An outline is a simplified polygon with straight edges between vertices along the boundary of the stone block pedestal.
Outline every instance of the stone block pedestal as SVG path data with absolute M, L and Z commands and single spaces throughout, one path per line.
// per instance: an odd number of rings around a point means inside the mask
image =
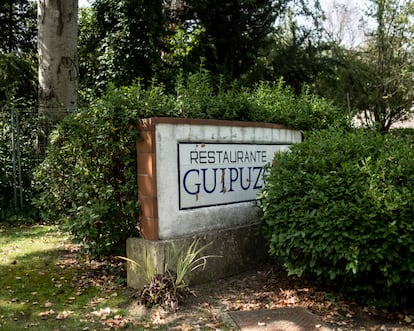
M 163 272 L 166 263 L 175 250 L 180 249 L 186 250 L 194 240 L 199 239 L 199 247 L 209 244 L 200 255 L 215 255 L 220 257 L 212 257 L 207 260 L 206 269 L 200 268 L 190 274 L 188 281 L 192 284 L 198 284 L 207 282 L 234 275 L 253 268 L 265 262 L 268 258 L 267 249 L 263 239 L 258 233 L 258 229 L 257 225 L 250 225 L 237 228 L 218 231 L 207 232 L 189 237 L 177 239 L 152 241 L 139 238 L 129 238 L 127 241 L 127 257 L 137 262 L 143 267 L 147 263 L 145 255 L 147 254 L 148 262 L 155 267 L 158 273 Z M 127 281 L 129 286 L 136 289 L 140 289 L 148 283 L 143 270 L 128 261 L 127 266 Z

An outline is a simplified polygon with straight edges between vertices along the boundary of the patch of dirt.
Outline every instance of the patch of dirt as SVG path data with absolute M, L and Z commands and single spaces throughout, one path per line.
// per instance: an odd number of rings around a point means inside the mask
M 235 329 L 235 325 L 225 313 L 229 311 L 237 311 L 267 309 L 275 309 L 281 307 L 302 307 L 309 310 L 336 331 L 405 331 L 414 330 L 414 310 L 401 311 L 392 313 L 386 313 L 350 302 L 340 301 L 334 301 L 332 295 L 312 283 L 293 277 L 287 277 L 286 273 L 279 266 L 267 265 L 258 270 L 210 283 L 190 287 L 196 296 L 187 298 L 177 312 L 169 313 L 158 308 L 146 310 L 135 303 L 135 309 L 140 309 L 141 316 L 147 314 L 151 317 L 151 323 L 175 325 L 169 330 L 228 330 Z M 133 309 L 130 315 L 134 315 Z
M 158 307 L 148 309 L 138 303 L 139 292 L 118 283 L 120 278 L 127 278 L 124 263 L 115 259 L 103 262 L 89 261 L 83 267 L 83 277 L 79 280 L 83 286 L 98 286 L 105 292 L 124 290 L 125 294 L 131 298 L 127 310 L 129 315 L 106 321 L 105 325 L 111 329 L 142 326 L 154 329 L 183 330 L 237 330 L 236 326 L 226 312 L 266 309 L 274 309 L 282 307 L 302 307 L 307 309 L 336 331 L 407 331 L 414 330 L 414 309 L 409 310 L 387 313 L 346 301 L 335 301 L 335 296 L 312 282 L 294 277 L 288 277 L 286 273 L 279 265 L 265 265 L 257 270 L 205 284 L 189 286 L 195 296 L 188 296 L 175 312 L 170 312 Z M 76 245 L 66 245 L 66 251 L 59 264 L 63 267 L 76 264 Z

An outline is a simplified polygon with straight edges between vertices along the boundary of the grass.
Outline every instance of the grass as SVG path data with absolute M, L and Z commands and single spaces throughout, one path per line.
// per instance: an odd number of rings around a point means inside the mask
M 78 247 L 72 243 L 65 233 L 61 232 L 58 226 L 42 225 L 7 226 L 0 223 L 0 330 L 40 330 L 112 330 L 116 329 L 137 330 L 211 330 L 211 322 L 220 324 L 220 330 L 232 330 L 216 319 L 216 312 L 209 308 L 201 308 L 197 305 L 186 313 L 168 315 L 164 316 L 157 308 L 151 309 L 144 308 L 131 296 L 132 292 L 125 285 L 126 274 L 123 261 L 119 259 L 100 262 L 76 258 Z M 205 319 L 205 324 L 196 328 L 193 324 L 197 326 Z
M 121 307 L 125 306 L 130 299 L 122 290 L 123 286 L 116 287 L 116 278 L 101 268 L 99 264 L 88 264 L 77 261 L 74 254 L 67 250 L 74 247 L 57 226 L 37 226 L 0 227 L 0 330 L 79 330 L 110 329 L 113 325 L 134 327 L 124 319 L 125 311 Z M 134 330 L 145 329 L 135 325 Z
M 203 317 L 208 320 L 209 315 L 208 311 L 196 308 L 187 315 L 172 314 L 171 319 L 158 314 L 158 310 L 145 309 L 137 303 L 125 285 L 126 274 L 123 261 L 119 259 L 101 262 L 79 259 L 76 254 L 78 249 L 58 226 L 44 225 L 20 225 L 16 226 L 4 225 L 0 224 L 0 330 L 35 330 L 112 330 L 116 329 L 137 330 L 194 330 L 189 324 L 194 322 L 198 324 Z M 211 326 L 200 326 L 198 330 L 211 330 Z M 230 330 L 226 326 L 223 330 Z

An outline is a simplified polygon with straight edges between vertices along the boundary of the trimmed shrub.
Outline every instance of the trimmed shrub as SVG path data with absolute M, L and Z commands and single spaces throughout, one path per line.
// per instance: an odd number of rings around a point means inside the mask
M 310 274 L 330 284 L 339 284 L 346 295 L 354 295 L 364 302 L 380 306 L 396 306 L 404 303 L 413 287 L 414 257 L 414 151 L 408 139 L 390 135 L 381 135 L 368 131 L 327 130 L 314 133 L 301 144 L 294 145 L 289 153 L 277 154 L 266 178 L 267 183 L 260 196 L 261 222 L 271 255 L 282 259 L 289 274 L 299 275 Z
M 283 124 L 305 131 L 325 129 L 332 126 L 339 127 L 350 127 L 350 122 L 346 111 L 336 106 L 329 100 L 310 94 L 308 90 L 304 89 L 300 96 L 296 95 L 290 87 L 286 85 L 282 78 L 276 83 L 262 82 L 253 89 L 240 88 L 236 85 L 223 91 L 219 86 L 218 90 L 210 83 L 211 78 L 206 70 L 201 70 L 197 73 L 188 75 L 186 79 L 180 76 L 176 86 L 176 96 L 173 96 L 175 111 L 170 112 L 172 116 L 213 119 L 221 119 L 260 122 L 265 122 Z
M 255 105 L 257 110 L 255 117 L 256 120 L 275 123 L 285 124 L 304 131 L 320 130 L 332 127 L 340 127 L 345 128 L 350 127 L 350 122 L 346 111 L 334 105 L 332 101 L 310 94 L 308 89 L 305 88 L 299 96 L 294 94 L 293 90 L 288 86 L 286 86 L 282 78 L 279 81 L 274 83 L 264 82 L 258 85 L 252 93 L 251 98 Z
M 136 165 L 136 151 L 135 142 L 138 137 L 137 121 L 141 100 L 133 99 L 121 89 L 113 89 L 106 97 L 90 107 L 79 111 L 66 117 L 52 134 L 46 158 L 38 168 L 35 175 L 40 193 L 35 203 L 40 209 L 45 220 L 63 222 L 64 227 L 69 230 L 77 241 L 82 243 L 83 252 L 95 257 L 101 257 L 114 253 L 124 253 L 118 249 L 124 247 L 126 238 L 134 234 L 139 235 L 136 228 L 139 215 L 139 208 L 137 204 Z
M 139 217 L 139 210 L 136 204 L 137 198 L 135 141 L 139 136 L 137 124 L 139 118 L 160 116 L 276 122 L 289 125 L 297 125 L 301 128 L 323 127 L 333 122 L 332 118 L 338 114 L 337 109 L 324 99 L 312 98 L 306 94 L 301 97 L 294 96 L 281 80 L 278 84 L 259 87 L 253 91 L 234 87 L 227 90 L 215 89 L 210 82 L 211 78 L 207 71 L 202 71 L 177 79 L 176 94 L 166 94 L 164 86 L 155 84 L 144 90 L 138 82 L 132 86 L 119 88 L 111 87 L 106 96 L 87 107 L 64 119 L 52 135 L 47 157 L 35 173 L 40 194 L 34 203 L 41 209 L 44 219 L 59 222 L 63 220 L 66 227 L 83 246 L 85 252 L 96 258 L 118 252 L 114 251 L 129 236 L 137 235 L 135 227 Z M 305 114 L 311 114 L 304 119 L 298 120 Z

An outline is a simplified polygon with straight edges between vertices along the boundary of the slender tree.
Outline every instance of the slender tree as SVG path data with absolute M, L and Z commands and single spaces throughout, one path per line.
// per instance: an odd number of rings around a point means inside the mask
M 414 38 L 414 5 L 412 1 L 404 0 L 371 0 L 371 9 L 370 14 L 378 25 L 371 36 L 368 46 L 367 55 L 367 61 L 375 70 L 368 88 L 371 92 L 366 107 L 371 112 L 380 131 L 388 131 L 394 122 L 405 119 L 412 114 L 412 110 L 414 98 L 414 56 L 412 42 Z
M 326 97 L 334 99 L 340 104 L 349 106 L 352 110 L 361 115 L 362 123 L 367 126 L 375 126 L 380 132 L 387 132 L 395 122 L 406 120 L 413 115 L 414 89 L 414 50 L 412 43 L 414 36 L 414 2 L 407 0 L 370 0 L 366 17 L 370 22 L 370 29 L 365 36 L 365 42 L 358 47 L 347 47 L 343 45 L 332 48 L 333 56 L 336 60 L 329 75 L 319 74 L 314 85 L 319 93 Z

